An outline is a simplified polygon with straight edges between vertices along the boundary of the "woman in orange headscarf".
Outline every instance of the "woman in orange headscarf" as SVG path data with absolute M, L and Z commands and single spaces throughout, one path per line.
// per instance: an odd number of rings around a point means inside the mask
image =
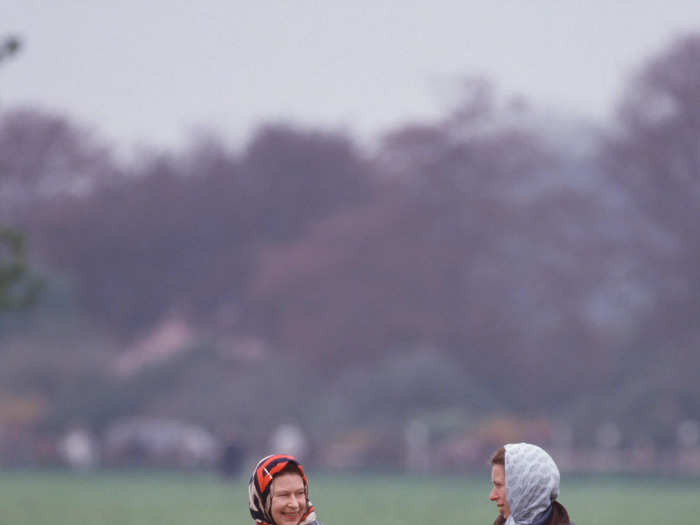
M 257 525 L 322 525 L 317 521 L 315 509 L 308 497 L 308 481 L 301 465 L 293 456 L 279 454 L 268 456 L 260 460 L 253 471 L 249 484 L 249 506 L 251 515 Z

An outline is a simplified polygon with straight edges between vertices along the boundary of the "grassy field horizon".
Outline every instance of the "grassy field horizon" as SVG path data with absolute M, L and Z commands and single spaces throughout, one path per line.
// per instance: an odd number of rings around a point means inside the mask
M 0 491 L 3 503 L 0 512 L 0 525 L 44 525 L 105 524 L 142 525 L 164 524 L 175 525 L 198 523 L 210 525 L 242 525 L 252 523 L 247 508 L 247 475 L 226 481 L 212 473 L 194 473 L 135 471 L 76 473 L 65 471 L 37 471 L 0 471 Z M 492 524 L 496 507 L 487 499 L 490 488 L 488 474 L 461 476 L 411 476 L 382 474 L 343 474 L 315 473 L 310 473 L 310 496 L 324 525 L 347 525 L 370 522 L 380 522 L 390 525 L 420 525 L 437 522 L 448 524 Z M 560 501 L 566 506 L 577 525 L 601 525 L 610 523 L 696 525 L 700 511 L 700 478 L 592 476 L 563 476 Z

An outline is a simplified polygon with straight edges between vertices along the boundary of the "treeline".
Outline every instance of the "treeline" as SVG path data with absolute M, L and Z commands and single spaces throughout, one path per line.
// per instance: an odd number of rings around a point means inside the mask
M 700 417 L 700 388 L 697 381 L 700 303 L 700 35 L 680 39 L 642 67 L 628 85 L 615 117 L 603 130 L 583 130 L 550 122 L 520 104 L 504 104 L 483 81 L 466 84 L 463 101 L 438 121 L 402 125 L 386 133 L 370 154 L 345 133 L 280 124 L 264 125 L 238 150 L 208 135 L 184 151 L 146 154 L 129 163 L 119 162 L 92 133 L 58 116 L 32 110 L 5 110 L 0 119 L 0 220 L 27 231 L 35 260 L 51 281 L 66 283 L 77 312 L 114 341 L 115 353 L 132 346 L 170 318 L 184 319 L 196 334 L 196 351 L 132 379 L 127 393 L 118 382 L 85 385 L 105 390 L 93 404 L 82 402 L 74 415 L 97 425 L 132 411 L 181 414 L 211 425 L 261 427 L 285 415 L 317 430 L 347 426 L 457 412 L 467 418 L 498 411 L 568 420 L 579 442 L 590 442 L 598 425 L 611 420 L 623 427 L 625 444 L 643 436 L 661 448 L 675 446 L 678 423 Z M 233 340 L 260 341 L 263 351 L 223 358 L 222 350 Z M 30 377 L 35 394 L 51 398 L 58 387 L 48 379 Z M 108 355 L 93 363 L 107 376 Z M 73 303 L 65 298 L 51 302 L 58 311 Z M 5 388 L 19 388 L 17 379 L 4 375 Z M 75 407 L 76 394 L 64 394 L 63 404 Z

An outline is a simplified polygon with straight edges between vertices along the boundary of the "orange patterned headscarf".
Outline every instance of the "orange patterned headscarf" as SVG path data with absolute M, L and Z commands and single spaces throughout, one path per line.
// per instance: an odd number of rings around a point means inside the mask
M 274 525 L 270 510 L 271 506 L 270 490 L 272 482 L 276 476 L 290 464 L 296 467 L 303 481 L 306 495 L 306 512 L 298 525 L 320 525 L 316 519 L 315 509 L 308 497 L 308 481 L 301 465 L 293 456 L 280 454 L 266 456 L 258 462 L 252 473 L 249 483 L 249 506 L 251 515 L 257 525 Z

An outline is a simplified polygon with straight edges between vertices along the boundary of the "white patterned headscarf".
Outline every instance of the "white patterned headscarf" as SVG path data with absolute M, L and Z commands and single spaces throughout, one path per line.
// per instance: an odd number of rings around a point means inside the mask
M 551 456 L 540 447 L 527 443 L 505 444 L 505 471 L 506 497 L 510 513 L 504 525 L 528 525 L 533 523 L 545 513 L 559 494 L 560 473 Z

